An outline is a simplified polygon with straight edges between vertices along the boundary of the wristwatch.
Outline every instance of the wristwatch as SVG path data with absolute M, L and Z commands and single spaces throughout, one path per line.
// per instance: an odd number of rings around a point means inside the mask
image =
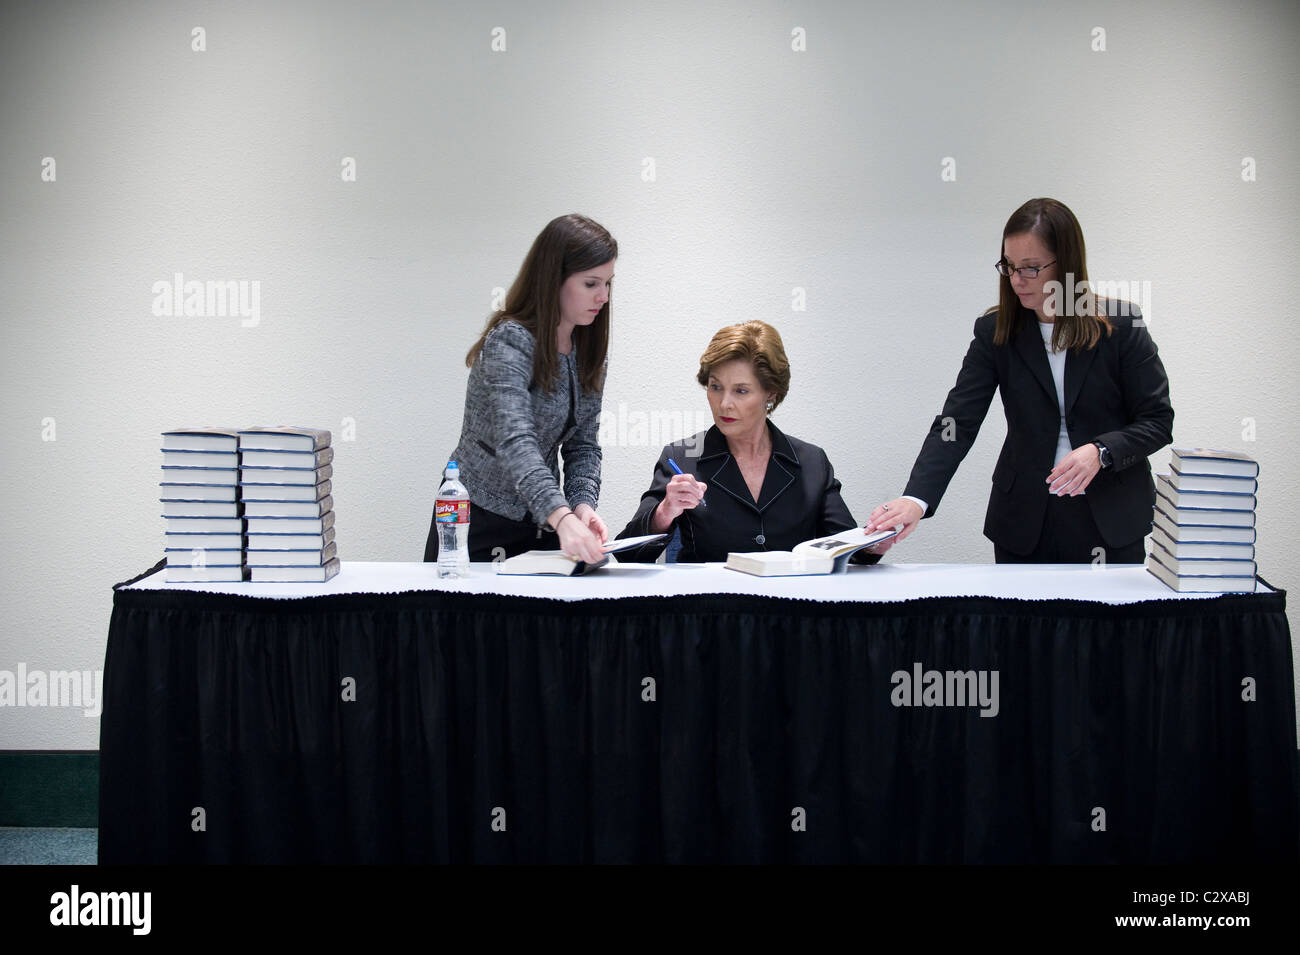
M 1099 442 L 1093 442 L 1099 450 L 1099 455 L 1100 465 L 1102 470 L 1107 470 L 1112 467 L 1113 461 L 1112 455 L 1109 449 L 1103 443 Z

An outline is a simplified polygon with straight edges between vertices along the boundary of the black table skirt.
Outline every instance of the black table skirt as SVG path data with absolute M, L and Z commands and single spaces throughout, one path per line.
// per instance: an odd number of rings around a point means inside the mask
M 1297 861 L 1297 779 L 1292 654 L 1283 593 L 1124 605 L 973 598 L 838 604 L 727 595 L 564 601 L 434 592 L 279 600 L 184 592 L 116 590 L 110 627 L 101 731 L 100 862 L 1052 862 L 1147 863 Z M 983 717 L 979 706 L 897 706 L 894 672 L 997 670 L 997 714 Z

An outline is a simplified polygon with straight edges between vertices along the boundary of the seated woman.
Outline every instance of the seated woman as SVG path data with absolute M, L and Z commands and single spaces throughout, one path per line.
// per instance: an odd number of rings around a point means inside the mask
M 724 562 L 731 551 L 789 550 L 801 542 L 858 526 L 840 495 L 841 486 L 823 449 L 780 432 L 768 417 L 787 395 L 791 371 L 778 331 L 759 320 L 726 327 L 716 333 L 702 357 L 697 380 L 705 387 L 715 425 L 707 430 L 664 448 L 655 469 L 653 482 L 619 538 L 680 531 L 680 562 Z M 665 545 L 662 540 L 619 556 L 624 561 L 654 561 Z M 873 563 L 891 544 L 887 542 L 854 554 L 856 562 Z

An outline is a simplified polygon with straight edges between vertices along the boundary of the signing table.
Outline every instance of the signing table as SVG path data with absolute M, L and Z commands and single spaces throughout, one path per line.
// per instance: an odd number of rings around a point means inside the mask
M 910 565 L 887 563 L 830 576 L 761 579 L 709 565 L 619 565 L 579 578 L 507 577 L 477 563 L 466 580 L 440 581 L 432 564 L 349 563 L 326 584 L 166 584 L 159 570 L 116 588 L 107 648 L 101 737 L 100 862 L 1174 862 L 1297 861 L 1297 781 L 1292 655 L 1283 591 L 1218 596 L 1174 594 L 1140 567 Z

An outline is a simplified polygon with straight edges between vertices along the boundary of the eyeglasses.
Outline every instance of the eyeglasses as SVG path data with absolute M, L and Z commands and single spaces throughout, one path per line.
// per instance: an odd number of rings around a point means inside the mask
M 1039 273 L 1050 266 L 1056 264 L 1056 260 L 1037 267 L 1031 267 L 1011 268 L 1008 262 L 1004 260 L 999 260 L 994 266 L 997 272 L 1004 276 L 1010 277 L 1015 273 L 1020 273 L 1024 278 L 1031 279 L 1036 278 Z

